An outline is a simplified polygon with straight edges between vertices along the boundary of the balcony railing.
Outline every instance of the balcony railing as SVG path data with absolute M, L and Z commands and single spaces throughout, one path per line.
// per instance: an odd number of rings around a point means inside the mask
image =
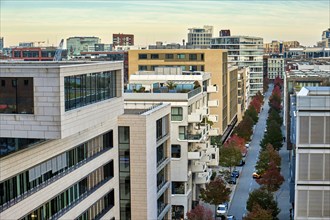
M 86 159 L 81 161 L 75 165 L 71 167 L 70 167 L 57 175 L 51 178 L 31 189 L 11 200 L 1 206 L 0 207 L 0 212 L 2 212 L 21 201 L 28 197 L 44 188 L 59 179 L 79 168 L 107 151 L 113 149 L 111 148 L 104 148 L 104 149 L 100 151 L 92 156 Z
M 188 93 L 188 99 L 200 93 L 201 93 L 202 90 L 201 89 L 203 88 L 199 87 L 189 92 Z

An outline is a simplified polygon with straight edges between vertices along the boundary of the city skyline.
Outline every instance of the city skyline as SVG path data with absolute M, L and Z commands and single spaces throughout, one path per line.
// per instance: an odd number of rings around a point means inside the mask
M 16 45 L 20 42 L 43 41 L 47 44 L 57 46 L 62 38 L 64 39 L 75 36 L 95 36 L 100 37 L 103 43 L 112 43 L 112 33 L 126 33 L 135 35 L 135 45 L 142 45 L 155 44 L 156 40 L 166 43 L 182 43 L 183 38 L 187 41 L 188 28 L 210 25 L 214 27 L 214 37 L 218 36 L 218 32 L 222 29 L 230 29 L 232 35 L 244 35 L 255 36 L 264 38 L 264 44 L 273 40 L 281 40 L 285 41 L 296 40 L 306 46 L 312 46 L 321 40 L 321 32 L 329 28 L 329 1 L 222 1 L 168 1 L 164 2 L 158 1 L 90 1 L 86 0 L 74 1 L 59 1 L 53 2 L 33 1 L 1 0 L 1 36 L 5 38 L 5 47 Z

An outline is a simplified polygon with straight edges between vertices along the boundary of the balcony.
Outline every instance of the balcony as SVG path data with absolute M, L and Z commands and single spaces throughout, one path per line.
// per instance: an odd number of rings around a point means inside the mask
M 188 152 L 188 160 L 200 160 L 201 159 L 203 154 L 202 153 L 201 151 L 198 151 L 194 152 Z
M 170 204 L 165 203 L 161 202 L 158 202 L 157 207 L 158 205 L 157 210 L 158 218 L 156 219 L 163 219 L 166 214 L 170 209 L 171 208 Z
M 219 105 L 219 101 L 217 100 L 212 100 L 208 101 L 208 106 L 211 107 L 218 107 Z
M 208 120 L 214 122 L 218 122 L 218 115 L 209 115 L 208 118 Z
M 197 123 L 202 121 L 202 114 L 197 112 L 195 112 L 188 115 L 188 123 Z
M 207 92 L 209 93 L 213 93 L 218 92 L 217 86 L 207 86 Z
M 208 163 L 212 160 L 211 153 L 206 153 L 206 152 L 202 154 L 202 158 L 200 160 L 201 162 L 205 162 Z
M 210 169 L 209 169 L 205 172 L 195 174 L 195 176 L 194 180 L 195 184 L 205 184 L 210 182 L 210 179 L 212 174 L 212 170 Z
M 203 116 L 208 116 L 209 115 L 209 111 L 207 106 L 205 106 L 201 107 L 201 108 L 196 110 L 196 113 L 199 113 Z
M 194 161 L 196 162 L 193 162 L 191 167 L 192 171 L 192 172 L 197 173 L 204 172 L 207 168 L 206 163 L 204 162 L 198 161 Z
M 219 136 L 220 135 L 220 131 L 219 128 L 211 128 L 209 131 L 209 136 Z
M 179 140 L 187 140 L 189 142 L 201 142 L 205 139 L 209 129 L 209 125 L 203 126 L 199 126 L 201 125 L 197 126 L 196 125 L 195 129 L 194 129 L 190 131 L 186 134 L 179 135 Z

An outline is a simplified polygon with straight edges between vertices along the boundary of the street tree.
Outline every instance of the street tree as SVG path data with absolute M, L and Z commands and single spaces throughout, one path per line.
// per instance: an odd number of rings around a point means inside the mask
M 225 147 L 235 147 L 239 148 L 242 154 L 245 154 L 247 150 L 246 151 L 245 143 L 245 139 L 240 137 L 235 134 L 233 134 L 224 144 Z
M 247 115 L 244 115 L 243 119 L 234 130 L 233 133 L 240 137 L 244 138 L 246 140 L 244 141 L 249 141 L 253 132 L 253 125 L 254 123 L 251 117 Z
M 269 121 L 274 121 L 280 125 L 283 123 L 283 120 L 279 113 L 279 111 L 278 113 L 275 109 L 271 108 L 270 107 L 268 114 L 267 125 L 271 122 Z
M 258 204 L 262 209 L 266 210 L 270 210 L 272 214 L 273 219 L 278 219 L 277 216 L 279 214 L 280 210 L 277 203 L 274 199 L 274 198 L 273 194 L 263 189 L 256 189 L 249 194 L 249 197 L 247 201 L 247 205 L 246 207 L 249 212 L 251 212 L 253 211 L 253 207 Z
M 255 109 L 251 104 L 245 112 L 244 115 L 246 115 L 250 117 L 251 117 L 252 121 L 253 119 L 254 124 L 256 124 L 258 120 L 258 113 L 256 109 Z
M 188 212 L 187 211 L 187 216 L 188 220 L 213 220 L 213 216 L 212 211 L 208 208 L 205 207 L 201 205 L 197 205 L 195 208 Z
M 274 86 L 278 86 L 281 90 L 283 86 L 283 79 L 281 79 L 278 75 L 274 80 Z
M 262 178 L 256 180 L 258 184 L 263 185 L 261 186 L 269 192 L 276 192 L 280 187 L 284 181 L 284 177 L 281 175 L 279 169 L 274 162 L 270 162 L 269 168 L 268 168 L 262 176 Z
M 273 146 L 275 150 L 279 151 L 282 147 L 283 145 L 282 140 L 283 142 L 283 137 L 280 125 L 274 121 L 270 121 L 267 127 L 267 131 L 264 136 L 260 143 L 261 148 L 265 148 L 269 142 Z
M 265 149 L 261 149 L 258 160 L 255 167 L 257 171 L 258 174 L 263 175 L 266 170 L 268 170 L 269 167 L 271 162 L 272 162 L 278 167 L 282 166 L 281 165 L 281 158 L 278 152 L 278 151 L 275 150 L 271 144 L 268 144 L 266 148 Z
M 249 212 L 247 216 L 242 219 L 245 220 L 271 220 L 273 219 L 271 210 L 266 209 L 266 210 L 262 208 L 259 204 L 254 204 L 251 212 Z
M 231 192 L 230 188 L 227 187 L 225 183 L 221 178 L 218 177 L 214 179 L 216 180 L 211 181 L 205 185 L 205 188 L 201 188 L 200 193 L 200 198 L 205 202 L 211 204 L 215 206 L 215 214 L 216 212 L 216 206 L 222 203 L 230 201 L 229 200 L 229 196 Z
M 251 100 L 250 105 L 254 107 L 256 109 L 257 113 L 260 113 L 261 108 L 262 104 L 255 95 L 254 98 Z
M 242 155 L 241 151 L 238 147 L 234 146 L 229 146 L 227 147 L 223 146 L 222 148 L 221 146 L 219 153 L 220 157 L 219 162 L 221 166 L 228 167 L 230 168 L 230 172 L 232 171 L 232 167 L 234 167 L 238 165 L 242 159 Z

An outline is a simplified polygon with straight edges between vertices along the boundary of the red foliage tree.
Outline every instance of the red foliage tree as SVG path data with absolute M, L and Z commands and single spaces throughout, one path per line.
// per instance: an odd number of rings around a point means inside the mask
M 250 105 L 254 107 L 259 114 L 261 109 L 262 104 L 258 99 L 257 97 L 254 97 L 250 103 Z
M 262 208 L 259 204 L 254 204 L 251 212 L 249 212 L 247 216 L 242 219 L 245 220 L 271 220 L 273 219 L 272 212 L 271 210 L 266 210 Z
M 244 116 L 243 119 L 234 130 L 234 133 L 238 135 L 240 137 L 245 139 L 245 141 L 249 141 L 252 134 L 253 133 L 252 128 L 254 123 L 250 116 Z
M 196 206 L 196 207 L 189 212 L 188 211 L 187 216 L 188 220 L 213 220 L 213 214 L 211 210 L 203 206 L 199 205 Z
M 274 162 L 270 162 L 270 165 L 268 169 L 262 176 L 262 178 L 256 180 L 258 184 L 259 184 L 269 192 L 274 192 L 278 190 L 284 181 L 284 177 L 280 174 L 280 172 L 278 168 Z
M 235 147 L 239 148 L 242 154 L 245 154 L 247 150 L 246 151 L 245 143 L 245 139 L 236 135 L 235 133 L 234 135 L 233 135 L 224 143 L 224 147 Z
M 283 81 L 278 75 L 274 80 L 274 84 L 275 86 L 279 86 L 281 89 L 283 86 Z

